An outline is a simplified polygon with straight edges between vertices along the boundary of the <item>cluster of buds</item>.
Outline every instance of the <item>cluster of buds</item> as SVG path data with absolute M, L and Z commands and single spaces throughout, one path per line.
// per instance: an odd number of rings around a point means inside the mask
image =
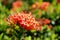
M 21 12 L 20 13 L 16 13 L 12 15 L 9 16 L 9 21 L 12 21 L 15 25 L 17 23 L 23 28 L 27 30 L 41 30 L 41 26 L 39 22 L 35 20 L 36 19 L 32 16 L 31 12 L 27 13 Z
M 41 19 L 39 21 L 41 25 L 48 25 L 49 28 L 52 29 L 52 25 L 50 24 L 51 22 L 49 19 L 45 18 Z
M 13 12 L 17 12 L 15 11 L 23 5 L 23 2 L 19 0 L 17 0 L 17 1 L 12 3 L 12 6 L 11 11 Z
M 42 18 L 44 19 L 40 19 L 39 22 L 44 25 L 49 24 L 50 24 L 51 21 L 49 19 L 45 18 L 46 19 Z
M 46 11 L 50 4 L 49 2 L 44 2 L 40 5 L 40 9 Z
M 48 10 L 47 9 L 50 5 L 50 3 L 48 2 L 42 2 L 41 4 L 37 2 L 33 4 L 32 7 L 34 9 L 38 8 L 44 11 Z

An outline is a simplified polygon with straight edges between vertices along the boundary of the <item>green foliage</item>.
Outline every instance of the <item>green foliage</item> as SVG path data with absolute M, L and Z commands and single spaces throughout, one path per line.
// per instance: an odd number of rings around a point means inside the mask
M 35 0 L 21 0 L 27 3 L 29 5 L 31 5 L 37 1 Z
M 9 10 L 4 6 L 0 3 L 0 29 L 1 31 L 6 30 L 7 26 L 8 28 L 7 23 L 8 22 L 4 22 L 7 21 L 5 19 L 8 15 L 9 14 Z M 2 17 L 2 15 L 3 15 L 3 16 Z
M 3 34 L 4 33 L 0 34 L 0 40 L 2 40 Z
M 41 15 L 41 11 L 38 9 L 34 9 L 36 10 L 32 10 L 32 12 L 33 16 L 37 19 L 40 19 Z

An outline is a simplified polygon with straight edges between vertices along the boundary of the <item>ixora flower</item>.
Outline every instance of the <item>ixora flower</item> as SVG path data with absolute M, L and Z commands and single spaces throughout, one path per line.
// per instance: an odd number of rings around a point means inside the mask
M 17 2 L 13 2 L 12 5 L 11 11 L 15 11 L 23 5 L 22 1 L 15 1 Z
M 44 25 L 49 24 L 50 24 L 51 21 L 49 19 L 45 18 L 46 19 L 40 19 L 39 22 Z
M 20 1 L 15 1 L 17 2 L 13 2 L 12 7 L 15 8 L 19 8 L 22 4 L 22 2 Z
M 34 9 L 39 8 L 39 4 L 40 6 L 39 2 L 34 2 L 36 3 L 32 4 L 32 8 Z
M 43 20 L 43 18 L 39 20 L 40 24 L 43 26 L 44 25 L 48 25 L 48 27 L 46 27 L 52 29 L 52 25 L 50 23 L 51 21 L 49 19 L 45 18 Z
M 57 0 L 57 3 L 60 3 L 60 0 Z
M 31 12 L 29 13 L 19 12 L 21 13 L 14 14 L 9 16 L 10 21 L 12 21 L 15 25 L 17 23 L 23 28 L 27 30 L 38 30 L 36 31 L 41 30 L 41 26 L 39 22 L 35 20 L 36 19 L 32 16 Z
M 48 25 L 48 28 L 52 29 L 52 25 Z
M 40 4 L 40 9 L 46 11 L 46 10 L 50 4 L 49 2 L 42 2 L 41 6 Z

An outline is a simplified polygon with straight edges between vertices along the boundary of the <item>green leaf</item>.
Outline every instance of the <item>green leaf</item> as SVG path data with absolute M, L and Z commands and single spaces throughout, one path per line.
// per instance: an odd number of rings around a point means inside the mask
M 29 8 L 28 9 L 28 4 L 26 3 L 24 3 L 21 9 L 24 10 L 28 10 Z
M 54 40 L 55 40 L 56 36 L 57 38 L 57 33 L 56 35 L 52 30 L 51 35 L 51 39 Z
M 47 37 L 43 40 L 49 40 L 51 39 Z
M 33 13 L 33 15 L 36 19 L 40 19 L 41 15 L 41 11 L 39 9 L 33 10 L 32 15 Z
M 54 27 L 54 31 L 59 32 L 60 32 L 60 25 Z
M 60 15 L 60 4 L 58 4 L 56 8 L 57 14 Z
M 31 36 L 27 36 L 29 37 L 25 37 L 25 40 L 31 40 Z
M 4 33 L 0 34 L 0 40 L 2 40 L 3 34 Z
M 11 40 L 11 38 L 7 37 L 9 36 L 4 35 L 4 40 Z

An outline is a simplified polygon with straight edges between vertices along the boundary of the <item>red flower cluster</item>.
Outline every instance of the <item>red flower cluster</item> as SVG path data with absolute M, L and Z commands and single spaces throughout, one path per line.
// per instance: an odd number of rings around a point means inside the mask
M 32 7 L 34 9 L 38 8 L 42 10 L 46 11 L 50 4 L 49 2 L 43 2 L 40 4 L 37 2 L 33 4 Z
M 40 23 L 45 25 L 50 23 L 50 20 L 48 19 L 40 19 L 39 21 Z
M 51 29 L 52 29 L 52 25 L 50 23 L 51 21 L 50 20 L 46 18 L 47 19 L 40 19 L 39 21 L 41 25 L 47 25 L 49 26 L 47 27 Z M 48 24 L 49 24 L 50 25 L 48 25 Z
M 42 10 L 45 10 L 46 12 L 46 10 L 50 4 L 49 2 L 43 2 L 40 6 L 41 11 Z
M 13 3 L 12 5 L 13 9 L 15 7 L 17 7 L 17 8 L 21 6 L 20 2 L 18 1 L 17 1 Z
M 57 0 L 57 3 L 60 3 L 60 0 Z
M 21 13 L 10 15 L 9 18 L 12 22 L 13 20 L 13 24 L 14 22 L 16 25 L 17 21 L 19 25 L 23 28 L 27 30 L 41 30 L 41 26 L 38 21 L 34 20 L 36 19 L 30 14 L 32 13 L 27 14 L 29 13 L 19 12 Z
M 17 1 L 12 3 L 12 7 L 11 11 L 15 11 L 16 9 L 21 7 L 23 3 L 21 1 Z
M 32 8 L 34 9 L 39 8 L 39 2 L 34 2 L 36 3 L 32 4 Z

